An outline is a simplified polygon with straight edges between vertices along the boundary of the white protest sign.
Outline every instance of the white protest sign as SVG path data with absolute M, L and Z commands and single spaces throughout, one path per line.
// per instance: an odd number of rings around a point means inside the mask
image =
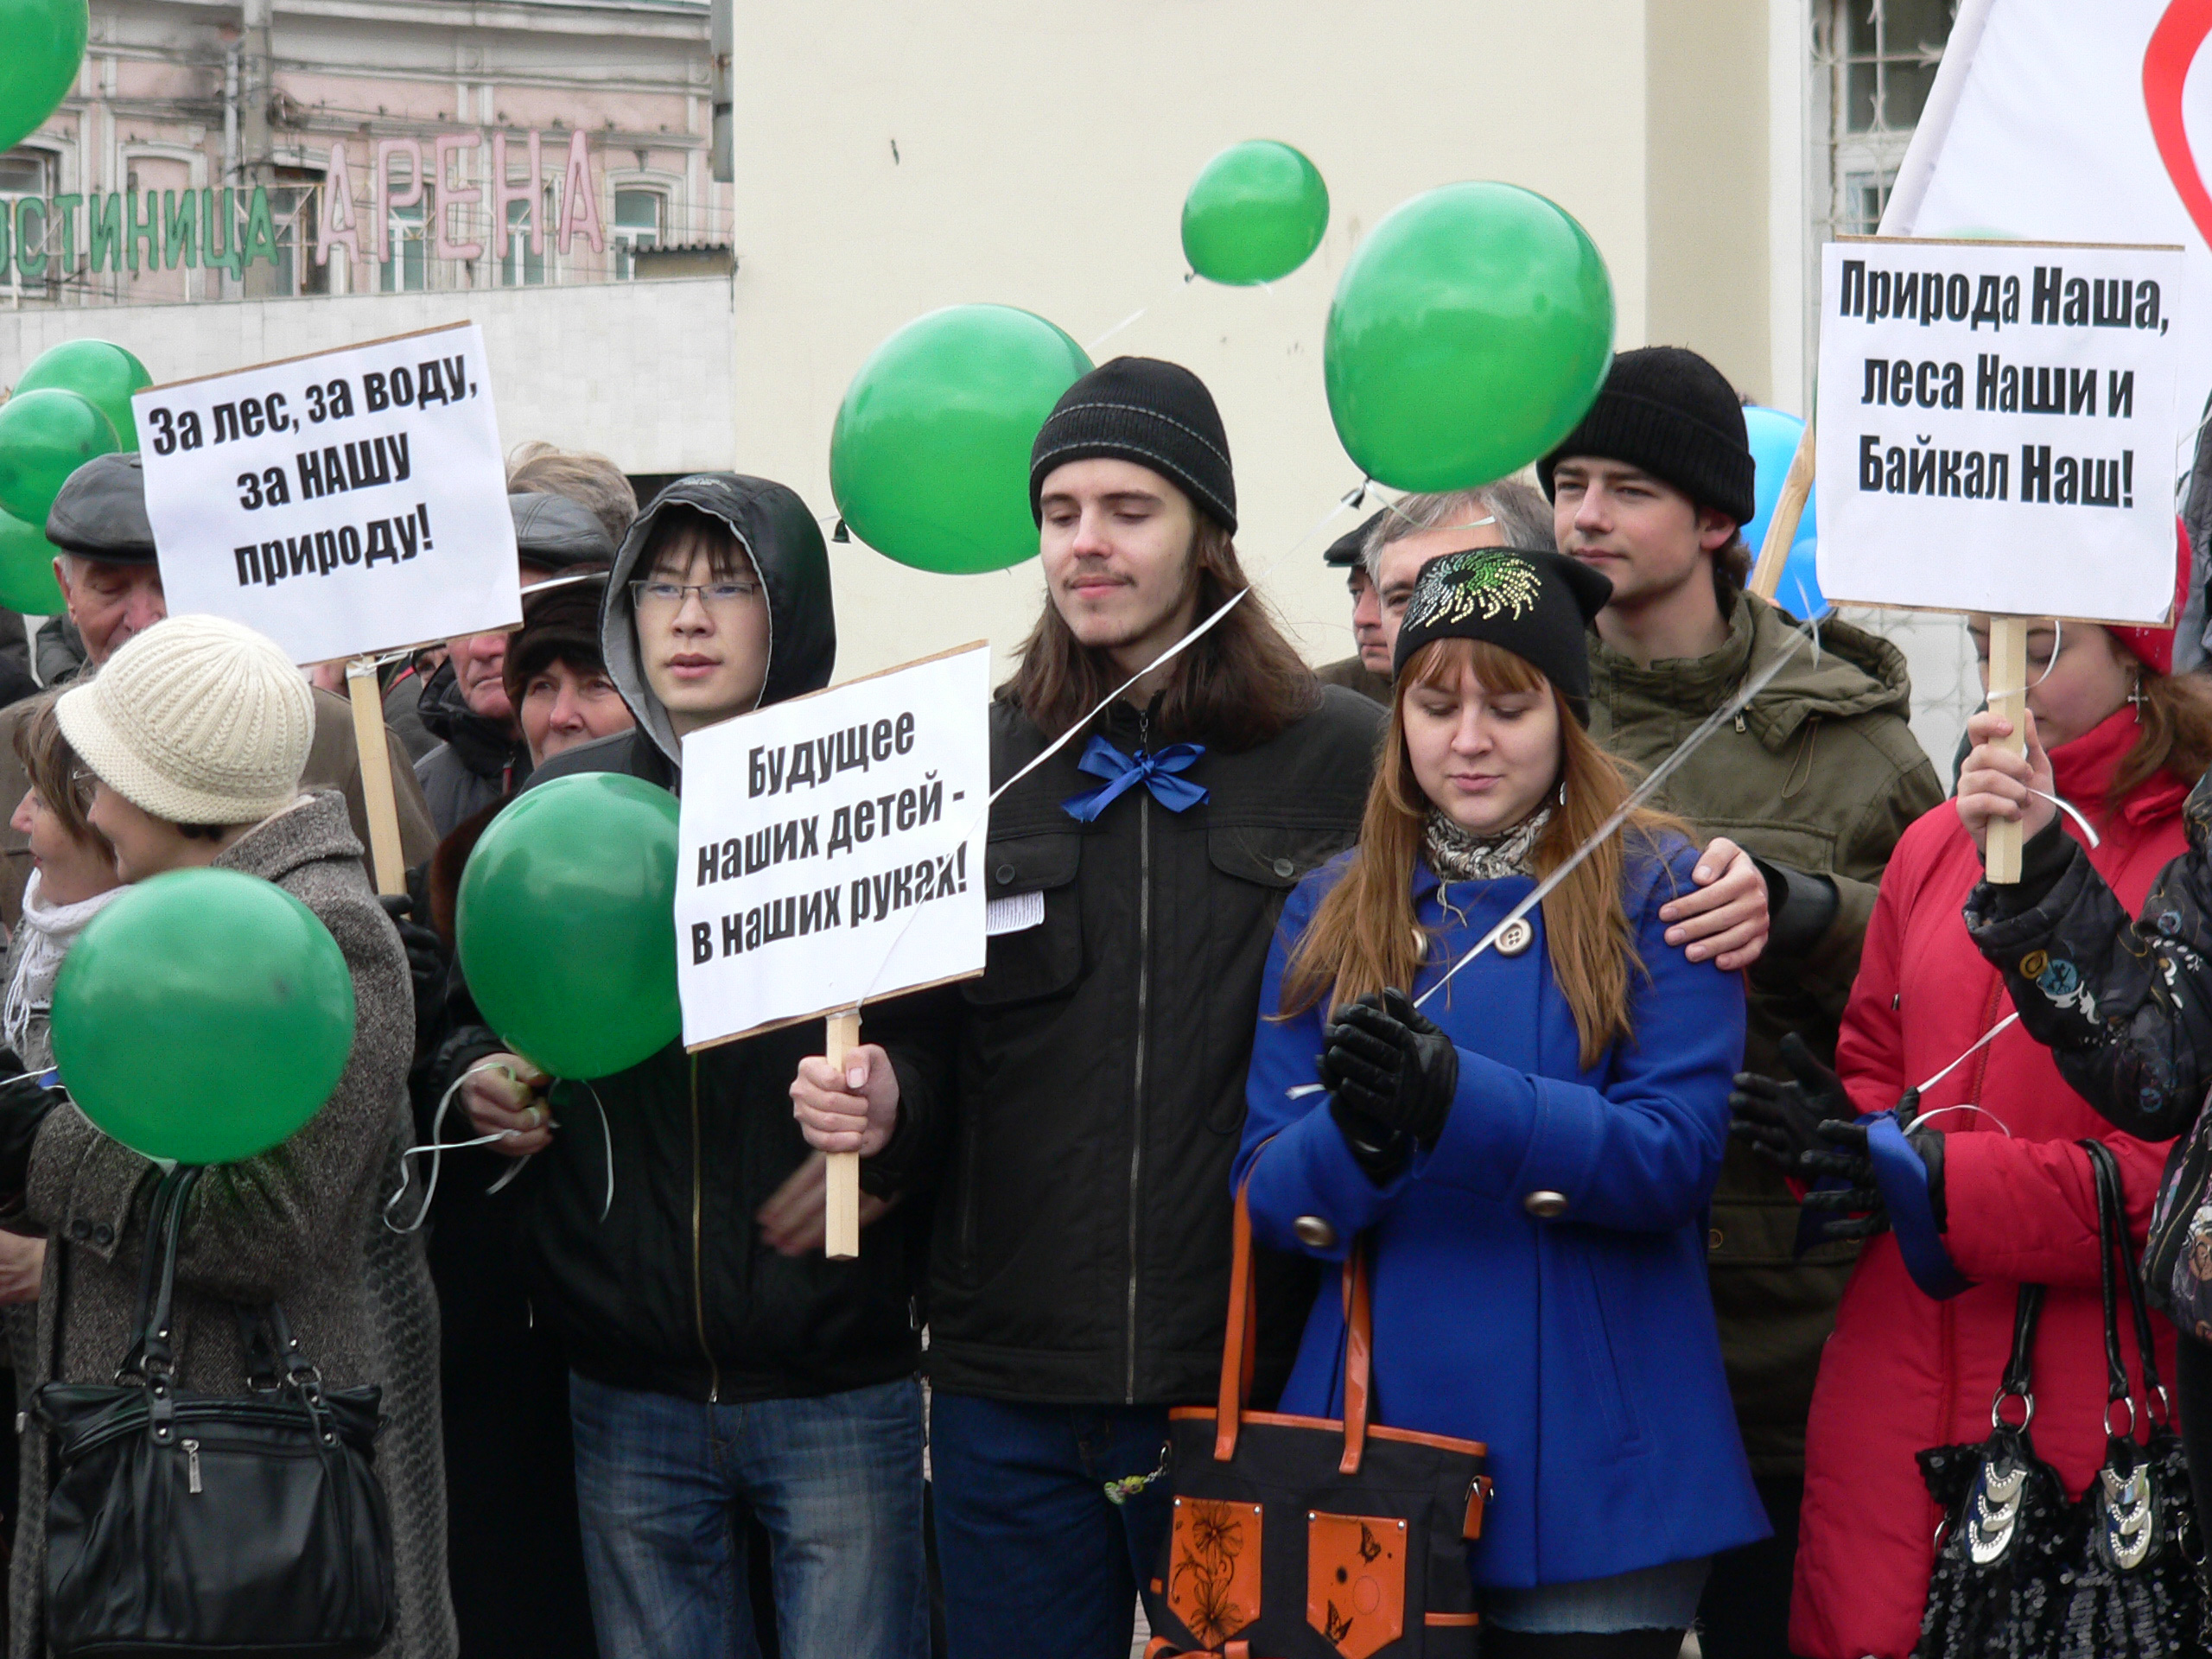
M 1817 429 L 1818 569 L 1821 590 L 1834 601 L 2134 623 L 2165 621 L 2174 597 L 2176 383 L 2183 333 L 2174 312 L 2184 290 L 2182 252 L 2175 248 L 1854 238 L 1824 247 Z
M 150 518 L 168 608 L 227 616 L 266 633 L 303 664 L 518 625 L 520 607 L 516 550 L 482 334 L 473 322 L 149 389 L 134 395 Z
M 983 971 L 985 958 L 984 849 L 989 794 L 988 647 L 982 643 L 707 728 L 684 739 L 676 924 L 684 1044 L 694 1049 Z

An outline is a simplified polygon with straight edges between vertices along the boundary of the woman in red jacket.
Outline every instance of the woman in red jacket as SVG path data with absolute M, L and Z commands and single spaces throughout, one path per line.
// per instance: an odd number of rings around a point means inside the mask
M 1904 1659 L 1917 1640 L 1941 1518 L 1915 1459 L 1923 1447 L 1986 1439 L 2023 1281 L 2049 1286 L 2033 1356 L 2036 1449 L 2077 1497 L 2104 1459 L 2106 1387 L 2096 1192 L 2082 1137 L 2101 1137 L 2119 1158 L 2132 1232 L 2139 1244 L 2158 1185 L 2164 1148 L 2119 1133 L 2063 1083 L 2047 1051 L 2015 1025 L 1974 1046 L 2012 1011 L 2003 982 L 1967 937 L 1961 906 L 1984 872 L 1974 842 L 1948 804 L 1927 813 L 1902 838 L 1885 874 L 1836 1053 L 1845 1100 L 1816 1078 L 1764 1090 L 1739 1078 L 1738 1126 L 1755 1140 L 1811 1141 L 1809 1122 L 1889 1111 L 1910 1088 L 1923 1090 L 1908 1138 L 1922 1165 L 1901 1185 L 1893 1164 L 1880 1185 L 1887 1230 L 1872 1237 L 1854 1271 L 1821 1363 L 1808 1430 L 1806 1489 L 1790 1629 L 1790 1649 L 1806 1659 Z M 2185 843 L 2179 808 L 2209 755 L 2174 734 L 2212 732 L 2212 701 L 2194 682 L 2168 678 L 2171 632 L 2041 623 L 2030 632 L 2029 701 L 2052 757 L 2057 792 L 2095 828 L 2092 863 L 2131 907 Z M 2194 718 L 2140 720 L 2139 697 L 2194 709 Z M 2160 1367 L 2172 1376 L 2171 1332 L 2161 1325 Z M 1986 621 L 1973 624 L 1986 675 Z M 2133 1328 L 2122 1332 L 2132 1374 L 2137 1368 Z

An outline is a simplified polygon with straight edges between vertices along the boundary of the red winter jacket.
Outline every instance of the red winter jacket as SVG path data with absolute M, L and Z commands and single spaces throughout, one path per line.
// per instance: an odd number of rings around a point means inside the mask
M 1807 1480 L 1790 1626 L 1790 1649 L 1806 1659 L 1904 1659 L 1917 1640 L 1940 1513 L 1928 1496 L 1914 1454 L 1929 1446 L 1983 1440 L 2011 1341 L 2019 1283 L 2050 1286 L 2033 1356 L 2034 1446 L 2076 1497 L 2103 1460 L 2106 1393 L 2096 1201 L 2090 1165 L 2075 1141 L 2097 1135 L 2117 1154 L 2139 1251 L 2168 1146 L 2120 1135 L 2063 1081 L 2048 1052 L 2015 1024 L 1924 1093 L 1922 1115 L 1969 1102 L 1987 1112 L 1948 1112 L 1929 1126 L 1944 1133 L 1948 1251 L 1974 1287 L 1948 1301 L 1932 1301 L 1910 1281 L 1893 1236 L 1872 1240 L 1856 1265 L 1821 1363 L 1807 1437 Z M 2000 978 L 1968 939 L 1961 909 L 1983 868 L 1952 804 L 1922 817 L 1902 837 L 1884 875 L 1837 1050 L 1837 1067 L 1861 1111 L 1881 1111 L 1950 1063 L 2013 1008 Z M 2162 772 L 2108 813 L 2103 791 L 2139 729 L 2126 706 L 2096 728 L 2052 753 L 2057 791 L 2091 819 L 2102 840 L 2090 861 L 2133 913 L 2158 872 L 2186 846 L 2179 811 L 2187 787 Z M 2171 1384 L 2172 1332 L 2160 1320 L 2158 1365 Z M 2136 1376 L 2133 1325 L 2123 1319 L 2123 1345 Z

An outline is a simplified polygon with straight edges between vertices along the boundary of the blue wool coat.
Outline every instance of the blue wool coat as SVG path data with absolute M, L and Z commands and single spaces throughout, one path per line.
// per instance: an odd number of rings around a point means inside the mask
M 1286 957 L 1357 850 L 1308 876 L 1287 902 L 1267 964 L 1236 1179 L 1246 1179 L 1256 1238 L 1338 1262 L 1360 1235 L 1370 1241 L 1374 1421 L 1487 1442 L 1497 1496 L 1470 1561 L 1478 1585 L 1514 1588 L 1584 1580 L 1707 1554 L 1769 1534 L 1732 1416 L 1706 1275 L 1705 1210 L 1718 1177 L 1730 1119 L 1726 1097 L 1743 1050 L 1745 1011 L 1741 982 L 1664 944 L 1659 906 L 1691 885 L 1695 850 L 1669 836 L 1665 857 L 1629 858 L 1623 899 L 1646 973 L 1630 972 L 1633 1038 L 1582 1069 L 1573 1012 L 1552 976 L 1542 927 L 1521 955 L 1485 952 L 1422 1007 L 1459 1048 L 1459 1090 L 1439 1142 L 1380 1189 L 1355 1164 L 1319 1092 L 1291 1093 L 1316 1081 L 1323 1010 L 1276 1020 Z M 1534 886 L 1529 877 L 1452 883 L 1444 891 L 1424 863 L 1414 882 L 1418 915 L 1433 943 L 1414 992 L 1425 991 Z M 1281 1410 L 1318 1416 L 1340 1415 L 1343 1310 L 1332 1284 L 1317 1299 Z M 1328 1222 L 1337 1242 L 1315 1250 L 1292 1230 L 1306 1216 Z M 1564 1196 L 1564 1211 L 1542 1219 L 1525 1202 L 1539 1192 Z

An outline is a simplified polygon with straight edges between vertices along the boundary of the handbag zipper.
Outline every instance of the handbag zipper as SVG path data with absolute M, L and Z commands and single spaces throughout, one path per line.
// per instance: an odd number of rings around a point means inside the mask
M 202 1484 L 200 1454 L 200 1442 L 196 1439 L 188 1438 L 180 1442 L 188 1455 L 188 1490 L 190 1494 L 201 1494 Z

